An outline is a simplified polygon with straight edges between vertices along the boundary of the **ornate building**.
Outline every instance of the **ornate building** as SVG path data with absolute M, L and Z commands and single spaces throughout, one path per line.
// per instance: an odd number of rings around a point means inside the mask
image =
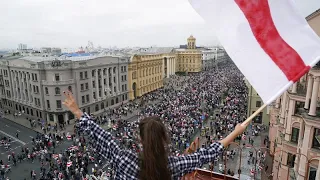
M 303 77 L 281 96 L 276 101 L 270 113 L 270 129 L 269 133 L 270 141 L 270 151 L 274 158 L 273 168 L 274 180 L 279 179 L 316 180 L 320 180 L 320 97 L 320 68 L 319 63 L 314 67 Z M 308 22 L 318 35 L 320 35 L 320 9 L 306 18 Z
M 129 99 L 132 100 L 145 94 L 155 90 L 159 88 L 163 87 L 163 79 L 168 77 L 171 75 L 175 74 L 175 69 L 176 64 L 175 59 L 175 55 L 173 52 L 173 48 L 149 48 L 147 49 L 141 49 L 135 53 L 138 53 L 131 56 L 131 58 L 128 69 Z
M 191 35 L 187 40 L 187 48 L 185 49 L 176 49 L 178 63 L 177 70 L 179 72 L 200 72 L 202 69 L 202 52 L 196 48 L 196 39 Z

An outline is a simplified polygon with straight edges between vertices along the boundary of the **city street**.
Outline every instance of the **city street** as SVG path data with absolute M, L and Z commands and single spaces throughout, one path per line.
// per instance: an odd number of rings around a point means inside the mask
M 7 152 L 3 146 L 0 147 L 0 160 L 7 162 L 8 155 L 14 152 L 16 155 L 21 153 L 21 148 L 24 147 L 32 148 L 32 137 L 36 138 L 36 132 L 30 129 L 6 119 L 1 117 L 0 122 L 0 136 L 3 137 L 11 138 L 13 142 L 11 144 L 11 148 Z M 34 164 L 27 160 L 26 160 L 21 163 L 17 163 L 17 167 L 13 166 L 12 160 L 10 163 L 11 171 L 6 175 L 11 179 L 16 180 L 31 179 L 30 174 L 31 170 L 36 170 L 38 174 L 40 171 L 41 164 L 38 159 L 34 159 Z M 64 141 L 56 147 L 55 152 L 62 152 L 66 149 L 72 145 L 72 141 L 68 141 Z M 20 133 L 19 134 L 19 138 L 16 138 L 16 132 Z

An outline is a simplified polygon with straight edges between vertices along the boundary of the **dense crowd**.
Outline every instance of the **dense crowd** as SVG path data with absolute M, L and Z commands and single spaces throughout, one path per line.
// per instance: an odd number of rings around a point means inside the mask
M 95 117 L 96 123 L 103 125 L 108 125 L 108 129 L 114 136 L 114 138 L 122 148 L 132 149 L 138 153 L 142 150 L 139 141 L 138 124 L 141 119 L 150 116 L 160 116 L 163 120 L 170 133 L 171 143 L 171 151 L 172 155 L 180 155 L 188 147 L 195 136 L 199 133 L 207 139 L 203 145 L 204 147 L 213 141 L 219 140 L 233 130 L 236 124 L 241 123 L 246 117 L 246 109 L 247 89 L 243 80 L 243 77 L 237 68 L 233 65 L 225 65 L 216 69 L 186 76 L 179 76 L 173 75 L 166 83 L 165 88 L 159 89 L 145 95 L 139 99 L 112 109 L 106 109 L 103 115 L 99 115 Z M 86 179 L 92 174 L 98 177 L 103 175 L 112 176 L 112 165 L 104 166 L 105 162 L 100 155 L 96 154 L 90 144 L 90 140 L 86 139 L 86 134 L 75 126 L 75 131 L 70 134 L 59 133 L 57 124 L 51 127 L 45 126 L 45 135 L 39 135 L 33 139 L 33 149 L 23 147 L 20 153 L 16 155 L 13 153 L 9 154 L 6 164 L 2 159 L 0 163 L 2 165 L 1 176 L 4 177 L 6 173 L 10 173 L 11 168 L 6 165 L 12 161 L 14 165 L 23 161 L 30 161 L 31 163 L 37 159 L 41 162 L 41 172 L 34 170 L 30 172 L 30 178 L 35 179 Z M 70 140 L 74 144 L 69 148 L 62 152 L 55 152 L 55 148 L 62 141 Z M 232 150 L 220 158 L 233 158 L 235 152 Z M 124 120 L 130 113 L 134 117 L 128 120 Z M 4 143 L 8 143 L 8 139 L 2 139 Z M 257 131 L 259 127 L 251 127 Z M 208 119 L 215 119 L 212 121 L 205 121 Z M 63 125 L 59 127 L 63 130 Z M 231 174 L 235 172 L 227 171 Z

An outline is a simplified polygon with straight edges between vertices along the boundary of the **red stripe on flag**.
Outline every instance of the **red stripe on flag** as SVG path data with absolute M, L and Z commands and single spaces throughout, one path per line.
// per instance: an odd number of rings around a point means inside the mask
M 250 25 L 252 31 L 256 39 L 261 47 L 281 70 L 286 76 L 289 81 L 293 81 L 295 82 L 310 69 L 310 66 L 306 66 L 304 62 L 298 53 L 288 44 L 284 40 L 280 35 L 273 21 L 271 14 L 269 5 L 268 0 L 234 0 L 244 14 Z

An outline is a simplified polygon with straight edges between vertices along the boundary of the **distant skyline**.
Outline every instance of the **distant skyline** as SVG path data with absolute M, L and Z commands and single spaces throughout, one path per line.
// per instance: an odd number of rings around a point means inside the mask
M 187 0 L 138 0 L 134 1 L 130 0 L 53 0 L 12 0 L 8 1 L 0 1 L 0 49 L 16 49 L 19 43 L 27 44 L 29 48 L 38 47 L 46 47 L 76 48 L 82 46 L 86 46 L 88 41 L 92 41 L 95 46 L 109 47 L 111 46 L 124 47 L 128 46 L 132 47 L 137 46 L 145 47 L 154 45 L 159 46 L 177 46 L 181 44 L 185 44 L 187 39 L 191 34 L 197 38 L 197 46 L 204 45 L 208 46 L 219 44 L 215 36 L 196 12 L 192 8 Z M 296 2 L 302 14 L 306 16 L 320 8 L 320 0 L 292 0 Z

